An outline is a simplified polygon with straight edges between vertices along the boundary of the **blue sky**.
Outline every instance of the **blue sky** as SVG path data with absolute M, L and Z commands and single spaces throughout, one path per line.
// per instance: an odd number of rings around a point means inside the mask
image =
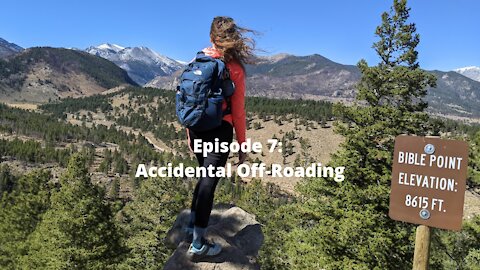
M 56 0 L 30 1 L 5 0 L 0 5 L 0 37 L 24 47 L 38 46 L 71 47 L 83 48 L 108 42 L 126 46 L 147 46 L 160 53 L 179 60 L 190 60 L 196 51 L 209 45 L 209 27 L 213 17 L 219 15 L 231 16 L 241 25 L 260 31 L 262 35 L 257 38 L 258 47 L 272 54 L 285 52 L 297 55 L 320 54 L 342 64 L 355 64 L 362 58 L 374 65 L 378 60 L 371 46 L 376 39 L 373 33 L 380 20 L 381 13 L 389 8 L 393 0 L 277 1 L 188 1 L 168 0 L 128 1 L 124 0 L 108 1 L 79 0 L 63 1 Z M 411 21 L 416 23 L 422 41 L 418 47 L 421 67 L 428 69 L 450 70 L 459 67 L 474 65 L 480 66 L 480 0 L 410 0 Z

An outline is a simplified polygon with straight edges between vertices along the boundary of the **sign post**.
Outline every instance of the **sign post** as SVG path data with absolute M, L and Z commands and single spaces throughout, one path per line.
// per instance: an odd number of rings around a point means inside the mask
M 428 270 L 429 258 L 430 235 L 431 228 L 427 226 L 423 225 L 419 225 L 417 228 L 416 233 L 415 246 L 414 255 L 413 270 Z
M 413 269 L 418 270 L 428 269 L 428 260 L 430 240 L 430 227 L 457 231 L 461 231 L 468 162 L 468 145 L 465 141 L 447 140 L 431 137 L 409 136 L 402 135 L 396 137 L 392 173 L 389 215 L 392 219 L 411 223 L 419 224 L 416 234 L 415 249 Z

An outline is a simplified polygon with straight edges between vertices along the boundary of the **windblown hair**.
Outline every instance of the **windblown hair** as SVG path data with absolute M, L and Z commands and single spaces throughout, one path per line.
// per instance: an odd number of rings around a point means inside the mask
M 257 34 L 257 32 L 243 27 L 239 27 L 231 17 L 221 16 L 216 16 L 212 22 L 210 32 L 210 37 L 217 50 L 221 52 L 223 56 L 223 60 L 227 62 L 233 59 L 237 60 L 242 64 L 253 64 L 255 57 L 254 53 L 255 47 L 255 41 L 251 38 L 246 36 L 247 33 Z

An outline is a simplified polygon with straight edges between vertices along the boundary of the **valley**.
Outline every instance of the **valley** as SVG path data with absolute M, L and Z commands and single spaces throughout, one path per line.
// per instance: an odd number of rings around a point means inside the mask
M 185 131 L 177 122 L 174 112 L 173 92 L 150 88 L 118 88 L 103 94 L 80 98 L 67 98 L 60 102 L 38 106 L 31 104 L 10 104 L 10 106 L 28 109 L 62 119 L 67 123 L 86 130 L 98 127 L 117 130 L 131 137 L 142 138 L 145 147 L 163 157 L 160 164 L 154 160 L 142 159 L 152 166 L 174 162 L 186 161 L 193 166 L 196 162 L 186 143 Z M 332 113 L 329 107 L 317 102 L 317 110 L 323 111 L 324 116 L 313 114 L 307 110 L 308 106 L 304 105 L 305 109 L 299 109 L 303 106 L 297 102 L 286 100 L 278 104 L 273 100 L 255 97 L 254 101 L 247 101 L 248 121 L 247 137 L 265 146 L 261 153 L 249 153 L 247 163 L 265 163 L 268 168 L 275 162 L 289 167 L 304 166 L 314 163 L 328 164 L 332 155 L 337 151 L 344 138 L 334 132 L 334 121 L 321 119 L 332 119 Z M 54 142 L 55 148 L 65 150 L 74 148 L 79 150 L 89 146 L 94 150 L 92 164 L 89 169 L 93 182 L 109 190 L 113 188 L 113 181 L 119 182 L 118 197 L 127 201 L 133 198 L 133 191 L 139 180 L 133 177 L 139 160 L 126 152 L 125 146 L 121 147 L 113 139 L 96 143 L 88 140 L 68 140 Z M 274 177 L 267 175 L 260 179 L 264 184 L 269 183 L 276 185 L 284 192 L 295 194 L 295 187 L 302 179 L 298 177 Z M 9 158 L 2 163 L 9 164 L 16 172 L 29 171 L 36 168 L 54 168 L 58 176 L 64 169 L 54 163 L 43 164 L 23 163 L 19 160 Z M 475 189 L 470 189 L 466 193 L 465 218 L 480 212 L 480 197 Z M 107 152 L 120 154 L 121 158 L 125 160 L 128 169 L 119 172 L 112 163 Z M 18 139 L 25 141 L 33 140 L 45 145 L 44 140 L 35 136 L 2 133 L 2 138 L 11 140 Z M 273 138 L 283 141 L 285 147 L 281 151 L 268 152 L 268 140 Z M 236 163 L 236 155 L 231 154 L 228 162 L 232 164 Z M 267 113 L 268 110 L 277 110 L 282 107 L 281 111 L 290 113 Z M 253 178 L 240 178 L 245 183 L 251 182 Z

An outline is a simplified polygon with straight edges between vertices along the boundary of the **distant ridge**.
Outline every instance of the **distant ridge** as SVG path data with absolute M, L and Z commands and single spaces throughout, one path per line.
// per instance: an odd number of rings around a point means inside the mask
M 122 85 L 137 85 L 128 75 L 125 71 L 109 61 L 82 51 L 61 48 L 41 47 L 33 47 L 25 50 L 5 60 L 0 60 L 0 97 L 2 101 L 28 102 L 43 103 L 65 97 L 76 97 L 92 95 Z
M 257 58 L 257 65 L 246 65 L 247 81 L 247 95 L 275 98 L 310 99 L 350 102 L 354 100 L 356 93 L 356 85 L 361 75 L 359 70 L 356 66 L 337 63 L 319 54 L 303 56 L 297 56 L 283 53 L 271 56 L 262 56 Z M 459 116 L 476 118 L 480 117 L 480 82 L 474 80 L 456 72 L 429 71 L 437 77 L 437 88 L 429 89 L 426 99 L 429 103 L 428 111 L 432 113 L 449 116 Z M 178 72 L 169 77 L 159 75 L 145 86 L 169 89 L 174 89 L 177 83 Z M 465 70 L 476 70 L 476 68 L 465 68 Z
M 467 67 L 459 68 L 454 70 L 454 71 L 467 77 L 476 81 L 480 82 L 480 67 L 474 66 L 469 66 Z
M 89 53 L 107 59 L 113 62 L 123 69 L 127 71 L 130 77 L 136 82 L 142 86 L 153 79 L 157 76 L 168 76 L 180 69 L 185 65 L 183 63 L 162 55 L 146 47 L 125 47 L 115 44 L 105 43 L 98 46 L 91 46 L 85 50 Z
M 0 38 L 0 58 L 5 58 L 16 54 L 24 50 L 23 48 L 13 43 L 11 43 L 7 41 L 4 39 Z

